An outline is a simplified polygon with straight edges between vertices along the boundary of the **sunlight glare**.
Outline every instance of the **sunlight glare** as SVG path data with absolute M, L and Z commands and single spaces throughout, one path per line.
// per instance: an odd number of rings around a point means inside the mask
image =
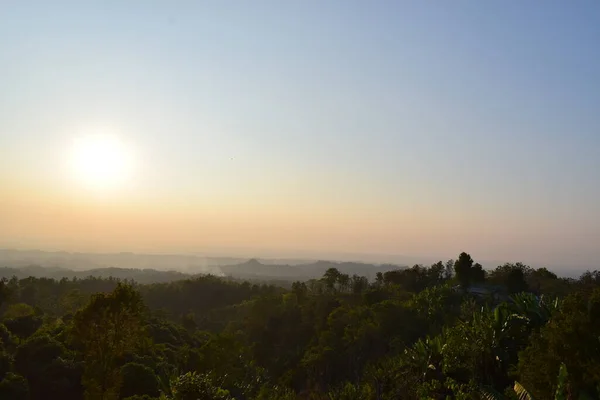
M 122 141 L 117 136 L 102 134 L 95 134 L 80 137 L 75 140 L 72 150 L 72 155 L 71 159 L 72 169 L 78 181 L 82 184 L 93 189 L 105 189 L 112 188 L 125 184 L 132 176 L 132 153 Z

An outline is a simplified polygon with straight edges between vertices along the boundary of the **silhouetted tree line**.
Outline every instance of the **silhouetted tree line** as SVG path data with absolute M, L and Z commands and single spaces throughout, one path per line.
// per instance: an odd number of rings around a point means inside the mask
M 127 399 L 131 400 L 266 399 L 390 400 L 395 399 L 599 399 L 600 387 L 600 272 L 587 272 L 578 279 L 561 278 L 546 269 L 534 269 L 520 263 L 504 264 L 489 272 L 464 252 L 455 260 L 378 273 L 374 281 L 331 268 L 321 278 L 292 284 L 291 288 L 231 281 L 211 276 L 166 283 L 144 285 L 107 278 L 65 279 L 25 278 L 0 281 L 0 399 Z

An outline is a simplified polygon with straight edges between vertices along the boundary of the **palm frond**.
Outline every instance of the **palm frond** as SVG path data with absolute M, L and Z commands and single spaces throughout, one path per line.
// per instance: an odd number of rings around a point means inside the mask
M 505 400 L 505 397 L 501 394 L 492 388 L 480 388 L 479 392 L 480 395 L 482 400 Z
M 568 372 L 565 364 L 561 362 L 561 364 L 557 381 L 557 389 L 555 395 L 555 400 L 566 400 L 566 389 L 568 376 Z
M 514 386 L 513 388 L 519 400 L 534 400 L 533 397 L 519 382 L 515 382 Z

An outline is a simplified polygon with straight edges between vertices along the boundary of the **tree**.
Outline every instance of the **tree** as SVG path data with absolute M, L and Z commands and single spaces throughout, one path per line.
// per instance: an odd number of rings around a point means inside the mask
M 335 283 L 338 282 L 339 278 L 341 275 L 340 271 L 336 268 L 329 268 L 324 274 L 323 278 L 322 279 L 325 283 L 328 289 L 333 290 L 335 286 Z
M 480 388 L 490 389 L 490 393 L 504 393 L 507 399 L 523 398 L 526 387 L 530 397 L 561 400 L 587 397 L 597 400 L 600 371 L 600 272 L 586 272 L 579 280 L 560 278 L 546 269 L 534 270 L 519 263 L 503 265 L 488 273 L 465 252 L 456 263 L 466 287 L 482 280 L 508 287 L 511 296 L 499 304 L 499 297 L 465 296 L 455 290 L 452 277 L 453 262 L 404 268 L 388 265 L 372 270 L 378 280 L 370 285 L 367 278 L 331 268 L 319 279 L 278 286 L 207 276 L 161 284 L 118 284 L 119 280 L 95 278 L 54 280 L 43 278 L 11 279 L 6 285 L 13 295 L 0 309 L 14 334 L 0 322 L 0 399 L 128 400 L 247 399 L 261 400 L 324 399 L 348 400 L 445 399 L 472 400 L 482 398 Z M 354 264 L 341 264 L 345 271 L 354 271 Z M 535 292 L 522 292 L 524 282 Z
M 556 389 L 555 377 L 559 374 L 562 363 L 569 370 L 568 383 L 574 399 L 581 394 L 591 395 L 595 390 L 600 377 L 600 288 L 596 288 L 592 293 L 578 292 L 568 296 L 563 302 L 560 312 L 553 315 L 550 323 L 546 324 L 530 338 L 528 346 L 519 355 L 518 369 L 519 381 L 532 393 L 535 398 L 552 398 Z
M 159 397 L 159 384 L 157 376 L 152 369 L 139 363 L 128 363 L 121 367 L 122 385 L 120 391 L 121 398 L 130 397 L 136 395 L 147 395 L 151 397 Z
M 296 394 L 288 388 L 280 386 L 275 386 L 263 385 L 260 390 L 255 400 L 296 400 L 297 398 Z
M 296 296 L 299 302 L 300 302 L 304 301 L 306 297 L 308 292 L 308 288 L 306 284 L 307 283 L 295 281 L 292 285 L 292 291 Z
M 470 273 L 470 282 L 473 283 L 480 283 L 485 281 L 486 272 L 485 271 L 480 263 L 477 263 L 472 266 Z
M 344 382 L 346 383 L 336 388 L 329 391 L 327 397 L 328 400 L 363 400 L 372 398 L 373 394 L 370 387 L 365 385 L 363 386 L 351 384 L 350 382 Z
M 445 278 L 445 267 L 444 262 L 440 261 L 432 265 L 428 270 L 427 274 L 429 278 L 429 285 L 435 285 L 440 284 Z
M 8 353 L 6 353 L 0 346 L 0 382 L 4 377 L 4 376 L 12 370 L 12 359 Z
M 35 309 L 31 306 L 27 304 L 23 303 L 13 304 L 9 305 L 7 309 L 4 313 L 3 317 L 7 319 L 11 319 L 31 316 L 35 314 Z
M 29 337 L 35 333 L 39 328 L 42 324 L 42 319 L 35 315 L 31 314 L 28 315 L 5 319 L 3 322 L 4 324 L 12 334 L 21 339 L 25 339 Z
M 528 291 L 528 285 L 525 279 L 525 274 L 522 268 L 518 267 L 511 269 L 507 277 L 506 282 L 507 290 L 511 293 L 518 293 Z
M 505 265 L 499 266 L 491 272 L 490 279 L 492 282 L 506 286 L 508 292 L 512 294 L 528 291 L 529 287 L 526 280 L 526 274 L 532 272 L 532 269 L 520 263 L 510 264 L 512 263 L 506 263 Z
M 566 367 L 563 362 L 560 367 L 559 374 L 556 385 L 556 390 L 554 394 L 554 400 L 565 400 L 572 397 L 567 397 L 567 383 L 568 373 Z M 518 382 L 514 382 L 513 390 L 519 400 L 534 400 L 534 398 L 525 387 Z M 481 392 L 482 400 L 508 400 L 509 398 L 503 396 L 494 390 L 482 388 Z M 589 399 L 591 397 L 584 396 L 580 396 L 581 400 Z M 512 394 L 509 390 L 508 392 Z M 600 394 L 599 390 L 598 394 Z
M 24 377 L 9 372 L 0 382 L 0 398 L 8 400 L 29 400 L 29 387 L 27 381 Z
M 60 307 L 65 311 L 69 313 L 73 313 L 77 311 L 77 310 L 85 305 L 86 297 L 79 289 L 73 289 L 63 295 L 59 300 Z
M 12 345 L 13 343 L 13 339 L 12 334 L 4 324 L 0 323 L 0 342 L 4 347 L 8 347 Z
M 340 274 L 337 279 L 337 280 L 339 284 L 339 290 L 343 292 L 347 291 L 348 288 L 350 283 L 350 276 L 347 274 Z
M 445 264 L 444 278 L 447 280 L 451 279 L 453 275 L 454 267 L 454 261 L 453 259 L 449 259 Z
M 163 400 L 166 398 L 162 397 L 154 397 L 147 395 L 134 395 L 125 398 L 122 400 Z
M 192 312 L 190 312 L 182 316 L 182 324 L 184 328 L 190 332 L 194 332 L 197 328 L 197 324 L 195 320 L 195 314 Z
M 440 269 L 434 264 L 433 269 L 424 267 L 421 265 L 415 265 L 411 268 L 391 270 L 384 273 L 384 282 L 389 285 L 390 284 L 399 285 L 408 291 L 413 292 L 418 292 L 430 286 L 433 286 L 440 283 Z
M 15 368 L 17 372 L 26 378 L 30 385 L 31 399 L 40 399 L 55 398 L 66 399 L 81 399 L 82 392 L 80 383 L 81 379 L 81 366 L 72 360 L 73 356 L 69 352 L 61 343 L 48 335 L 37 334 L 18 346 L 15 355 Z
M 472 281 L 471 276 L 471 269 L 473 265 L 473 260 L 471 256 L 466 252 L 462 252 L 459 256 L 458 260 L 454 264 L 455 275 L 461 286 L 465 289 L 469 287 Z
M 143 324 L 144 306 L 140 294 L 129 285 L 119 284 L 110 294 L 100 293 L 93 296 L 89 304 L 84 308 L 76 313 L 74 317 L 72 334 L 76 342 L 82 346 L 86 361 L 83 380 L 86 392 L 86 398 L 91 399 L 111 400 L 117 398 L 120 384 L 120 376 L 117 361 L 128 352 L 140 347 L 147 336 Z
M 230 399 L 229 392 L 214 384 L 214 383 L 207 374 L 199 374 L 195 372 L 190 372 L 176 378 L 171 384 L 171 389 L 173 397 L 173 400 L 226 400 Z
M 366 277 L 362 277 L 355 274 L 354 274 L 351 279 L 351 283 L 352 291 L 354 294 L 359 294 L 361 293 L 368 288 L 369 284 L 368 280 Z
M 11 291 L 8 284 L 8 281 L 5 277 L 0 279 L 0 306 L 1 306 L 9 299 L 11 295 Z
M 376 279 L 375 281 L 377 286 L 382 286 L 384 282 L 384 276 L 382 272 L 377 272 L 376 275 Z

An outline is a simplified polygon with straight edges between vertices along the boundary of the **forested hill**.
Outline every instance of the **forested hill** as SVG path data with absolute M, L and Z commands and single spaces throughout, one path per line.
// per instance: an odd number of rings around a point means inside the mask
M 342 273 L 351 275 L 355 274 L 363 276 L 373 280 L 378 272 L 384 272 L 388 270 L 400 268 L 400 266 L 390 265 L 391 264 L 377 265 L 354 262 L 347 262 L 321 261 L 296 265 L 288 265 L 266 264 L 256 259 L 251 259 L 249 261 L 235 265 L 218 267 L 225 275 L 237 278 L 254 278 L 292 280 L 304 280 L 321 277 L 329 268 L 335 268 Z
M 114 278 L 122 280 L 132 280 L 141 284 L 168 282 L 190 278 L 192 275 L 174 271 L 161 271 L 153 269 L 111 268 L 101 268 L 79 271 L 72 270 L 64 268 L 48 267 L 44 267 L 32 265 L 19 268 L 0 268 L 0 278 L 4 277 L 9 279 L 14 276 L 20 279 L 29 277 L 44 278 L 52 278 L 58 280 L 65 278 L 71 279 L 76 278 L 80 279 L 89 277 L 106 278 Z
M 273 400 L 512 399 L 599 399 L 600 385 L 600 272 L 587 272 L 577 279 L 560 278 L 546 269 L 534 269 L 519 263 L 502 265 L 487 272 L 466 253 L 461 253 L 457 260 L 376 273 L 372 280 L 331 267 L 316 279 L 295 282 L 289 289 L 274 285 L 250 283 L 207 275 L 169 282 L 145 284 L 93 277 L 77 279 L 13 278 L 0 281 L 0 400 L 66 399 L 193 400 Z
M 253 281 L 279 281 L 291 283 L 296 280 L 306 280 L 321 277 L 328 268 L 336 268 L 342 272 L 350 275 L 357 274 L 373 280 L 377 273 L 400 267 L 392 265 L 376 265 L 360 263 L 344 262 L 322 261 L 297 265 L 281 264 L 271 264 L 254 259 L 248 261 L 232 265 L 212 267 L 210 273 L 214 275 L 225 276 L 236 279 L 245 279 Z M 45 277 L 59 280 L 63 278 L 85 278 L 90 276 L 104 278 L 117 278 L 123 280 L 131 280 L 142 284 L 168 282 L 190 278 L 201 274 L 185 273 L 173 270 L 163 270 L 147 268 L 125 268 L 107 267 L 82 270 L 48 266 L 28 265 L 20 267 L 0 267 L 0 277 L 10 278 L 14 276 L 20 279 L 30 277 Z

